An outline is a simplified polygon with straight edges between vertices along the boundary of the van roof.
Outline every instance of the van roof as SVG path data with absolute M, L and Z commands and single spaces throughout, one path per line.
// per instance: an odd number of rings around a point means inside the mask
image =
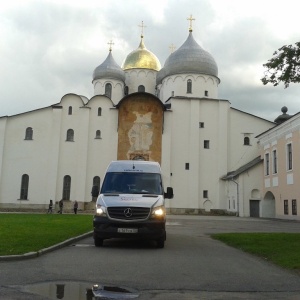
M 118 161 L 112 161 L 109 165 L 107 169 L 107 172 L 138 172 L 157 173 L 161 173 L 161 169 L 159 163 L 157 162 L 146 161 L 128 160 L 120 160 Z

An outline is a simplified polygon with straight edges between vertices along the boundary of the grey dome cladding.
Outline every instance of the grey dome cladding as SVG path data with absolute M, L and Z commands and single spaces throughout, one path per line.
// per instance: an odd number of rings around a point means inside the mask
M 188 73 L 205 74 L 214 76 L 218 78 L 218 68 L 216 63 L 212 55 L 203 49 L 201 47 L 193 38 L 192 32 L 190 32 L 188 37 L 182 46 L 168 57 L 165 63 L 163 68 L 158 72 L 157 77 L 157 83 L 159 84 L 165 77 L 176 74 Z
M 93 73 L 93 81 L 99 79 L 105 78 L 116 79 L 120 80 L 124 82 L 125 80 L 125 74 L 123 70 L 121 68 L 116 62 L 113 57 L 111 51 L 110 51 L 105 61 L 96 68 Z

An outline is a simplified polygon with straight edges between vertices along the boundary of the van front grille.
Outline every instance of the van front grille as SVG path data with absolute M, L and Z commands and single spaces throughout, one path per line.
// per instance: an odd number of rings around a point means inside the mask
M 108 207 L 107 210 L 110 217 L 110 218 L 126 220 L 134 220 L 147 219 L 149 215 L 150 211 L 150 208 L 138 207 Z

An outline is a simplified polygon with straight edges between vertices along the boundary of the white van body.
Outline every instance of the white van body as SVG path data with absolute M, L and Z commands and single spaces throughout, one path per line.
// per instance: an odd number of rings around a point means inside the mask
M 166 220 L 165 203 L 165 198 L 173 198 L 173 188 L 168 188 L 166 194 L 164 191 L 160 166 L 157 162 L 141 161 L 132 161 L 114 161 L 108 166 L 96 204 L 96 211 L 93 222 L 94 228 L 94 240 L 96 246 L 103 246 L 103 239 L 114 238 L 140 238 L 156 240 L 158 248 L 163 248 L 166 237 L 165 224 Z

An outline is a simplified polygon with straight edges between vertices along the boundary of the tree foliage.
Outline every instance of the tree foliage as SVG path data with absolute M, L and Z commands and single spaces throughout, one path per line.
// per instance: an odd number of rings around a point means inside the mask
M 278 51 L 275 51 L 272 58 L 265 64 L 262 65 L 268 70 L 265 71 L 265 75 L 261 80 L 263 83 L 265 85 L 269 83 L 273 84 L 273 86 L 277 86 L 282 81 L 286 89 L 290 83 L 300 83 L 300 42 L 296 42 L 295 46 L 289 45 L 285 45 L 278 49 Z

